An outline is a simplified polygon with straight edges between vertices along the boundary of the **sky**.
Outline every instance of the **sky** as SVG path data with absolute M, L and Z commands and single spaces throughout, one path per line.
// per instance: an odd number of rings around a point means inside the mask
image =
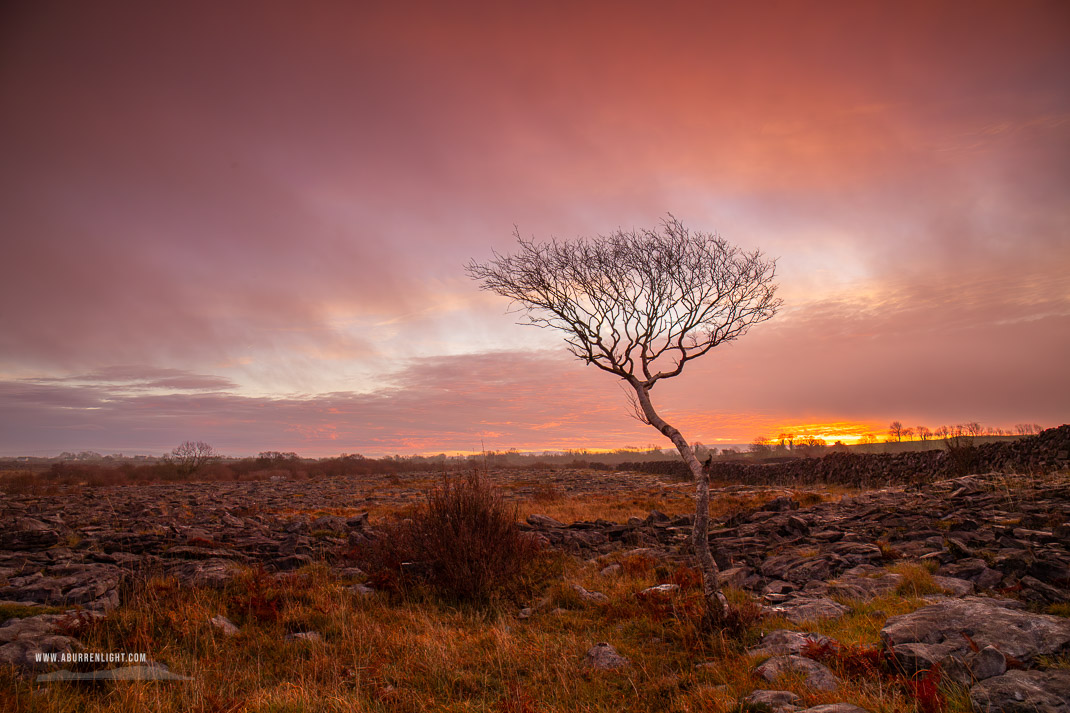
M 0 21 L 0 455 L 48 455 L 75 450 L 159 454 L 186 440 L 202 440 L 233 456 L 278 449 L 312 457 L 357 452 L 365 455 L 672 445 L 633 417 L 620 381 L 569 356 L 558 333 L 520 325 L 505 299 L 479 289 L 462 267 L 515 249 L 514 226 L 524 237 L 567 239 L 656 226 L 670 213 L 690 227 L 776 259 L 782 309 L 774 319 L 710 353 L 652 391 L 655 407 L 690 439 L 721 446 L 787 430 L 849 441 L 898 419 L 907 425 L 1065 423 L 1070 415 L 1070 14 L 1065 2 L 611 2 L 471 3 L 229 2 L 4 3 Z

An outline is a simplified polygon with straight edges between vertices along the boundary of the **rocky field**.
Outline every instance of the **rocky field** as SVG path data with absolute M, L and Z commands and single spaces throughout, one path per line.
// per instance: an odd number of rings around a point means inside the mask
M 710 534 L 725 585 L 737 600 L 752 600 L 762 607 L 769 623 L 745 653 L 750 678 L 712 685 L 705 695 L 771 710 L 846 713 L 875 698 L 851 700 L 844 675 L 828 658 L 849 645 L 828 635 L 829 623 L 892 596 L 913 594 L 916 604 L 899 616 L 865 610 L 880 626 L 870 644 L 908 680 L 954 685 L 977 711 L 1070 711 L 1070 476 L 989 474 L 871 490 L 725 485 L 714 489 L 714 523 Z M 108 621 L 121 613 L 137 583 L 152 580 L 223 591 L 254 569 L 275 580 L 318 567 L 355 598 L 376 598 L 349 557 L 355 546 L 376 538 L 383 520 L 422 500 L 436 476 L 428 475 L 199 484 L 190 483 L 67 490 L 49 495 L 11 495 L 0 503 L 0 665 L 8 666 L 11 686 L 30 686 L 29 679 L 57 668 L 37 661 L 42 652 L 77 652 L 84 646 L 71 619 Z M 486 478 L 517 504 L 522 528 L 576 561 L 557 591 L 505 615 L 518 626 L 561 615 L 561 587 L 608 618 L 604 590 L 618 591 L 637 560 L 668 570 L 688 564 L 691 486 L 656 474 L 567 470 L 491 471 Z M 627 645 L 601 640 L 576 654 L 577 666 L 587 670 L 630 670 Z M 668 582 L 627 592 L 628 597 L 670 602 L 686 595 L 686 583 Z M 674 676 L 703 677 L 704 659 L 682 664 L 674 657 Z M 129 675 L 135 678 L 167 678 L 166 668 L 149 666 Z M 221 616 L 201 623 L 224 631 L 235 623 Z M 312 630 L 288 634 L 315 640 L 323 633 Z M 569 709 L 535 703 L 519 710 Z

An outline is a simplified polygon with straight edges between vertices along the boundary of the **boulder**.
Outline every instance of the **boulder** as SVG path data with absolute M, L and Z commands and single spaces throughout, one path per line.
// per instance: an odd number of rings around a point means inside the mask
M 781 675 L 794 674 L 803 676 L 803 684 L 814 690 L 835 691 L 840 687 L 840 680 L 825 666 L 811 659 L 797 655 L 776 656 L 766 661 L 755 669 L 755 674 L 771 682 L 776 681 Z
M 1009 601 L 977 597 L 968 597 L 961 599 L 950 599 L 918 610 L 912 613 L 889 618 L 880 635 L 886 647 L 898 652 L 899 645 L 915 643 L 941 646 L 947 653 L 964 652 L 973 648 L 970 643 L 981 648 L 991 645 L 1004 654 L 1024 662 L 1041 655 L 1057 655 L 1070 649 L 1070 619 L 1032 613 L 1011 608 L 1015 604 Z
M 974 709 L 980 713 L 1070 713 L 1070 670 L 1056 669 L 1047 671 L 1029 670 L 1012 670 L 1002 675 L 989 678 L 973 686 L 970 691 L 970 699 Z
M 34 669 L 46 668 L 52 663 L 49 659 L 49 655 L 58 655 L 81 651 L 84 649 L 81 643 L 70 637 L 53 634 L 44 634 L 36 636 L 20 638 L 0 646 L 0 665 L 5 664 Z

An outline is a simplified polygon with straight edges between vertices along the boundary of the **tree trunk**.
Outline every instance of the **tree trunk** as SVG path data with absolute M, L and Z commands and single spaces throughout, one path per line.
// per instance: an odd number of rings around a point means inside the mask
M 636 391 L 643 414 L 647 421 L 673 442 L 696 480 L 695 503 L 695 515 L 692 534 L 692 547 L 702 573 L 707 622 L 717 627 L 724 619 L 726 602 L 720 589 L 719 570 L 711 550 L 708 537 L 709 527 L 709 490 L 708 475 L 698 460 L 693 450 L 681 433 L 658 415 L 651 402 L 648 388 L 637 380 L 629 381 Z

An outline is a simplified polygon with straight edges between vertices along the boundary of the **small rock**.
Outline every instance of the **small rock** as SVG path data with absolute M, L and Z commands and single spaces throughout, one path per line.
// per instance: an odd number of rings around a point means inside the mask
M 937 576 L 932 577 L 933 583 L 953 596 L 960 597 L 974 594 L 976 589 L 974 583 L 968 580 L 955 577 Z
M 615 563 L 605 567 L 600 571 L 600 575 L 604 577 L 609 577 L 619 575 L 622 571 L 622 567 L 619 563 Z
M 1007 670 L 1007 661 L 1003 653 L 993 646 L 989 645 L 983 648 L 970 662 L 970 670 L 974 678 L 979 681 L 1004 674 Z
M 239 634 L 239 628 L 233 622 L 223 615 L 217 615 L 209 620 L 210 623 L 224 634 L 228 636 L 233 636 Z
M 603 593 L 595 591 L 590 591 L 577 584 L 573 584 L 572 588 L 580 597 L 583 601 L 594 603 L 604 603 L 609 601 L 608 596 Z
M 613 646 L 605 642 L 601 642 L 590 648 L 587 652 L 584 659 L 584 665 L 593 668 L 601 670 L 609 670 L 629 667 L 630 663 L 627 658 L 619 654 Z
M 804 598 L 800 597 L 783 602 L 774 606 L 766 607 L 767 611 L 785 616 L 790 621 L 797 624 L 822 619 L 837 618 L 848 612 L 849 608 L 831 599 L 821 597 L 817 598 Z
M 755 690 L 743 699 L 744 704 L 767 707 L 773 713 L 790 713 L 798 708 L 796 704 L 801 700 L 798 695 L 790 691 L 772 690 Z
M 348 587 L 346 587 L 346 591 L 359 596 L 369 596 L 375 594 L 375 590 L 371 587 L 363 583 L 359 583 Z
M 649 598 L 661 598 L 666 597 L 676 592 L 680 589 L 679 585 L 670 583 L 666 583 L 646 588 L 637 593 L 637 597 L 642 599 Z
M 747 655 L 754 656 L 778 656 L 794 654 L 801 654 L 810 644 L 819 646 L 836 642 L 826 636 L 810 632 L 800 632 L 783 629 L 768 632 L 761 640 L 758 647 L 747 650 Z
M 558 520 L 548 516 L 539 514 L 530 514 L 527 519 L 527 523 L 535 527 L 552 528 L 563 528 L 567 526 Z
M 285 640 L 303 641 L 313 643 L 319 643 L 323 641 L 322 637 L 318 632 L 312 631 L 308 631 L 304 632 L 298 632 L 285 635 Z
M 743 699 L 743 702 L 752 704 L 750 706 L 765 706 L 775 713 L 789 713 L 797 708 L 795 704 L 799 702 L 799 697 L 790 691 L 753 691 L 750 695 Z

